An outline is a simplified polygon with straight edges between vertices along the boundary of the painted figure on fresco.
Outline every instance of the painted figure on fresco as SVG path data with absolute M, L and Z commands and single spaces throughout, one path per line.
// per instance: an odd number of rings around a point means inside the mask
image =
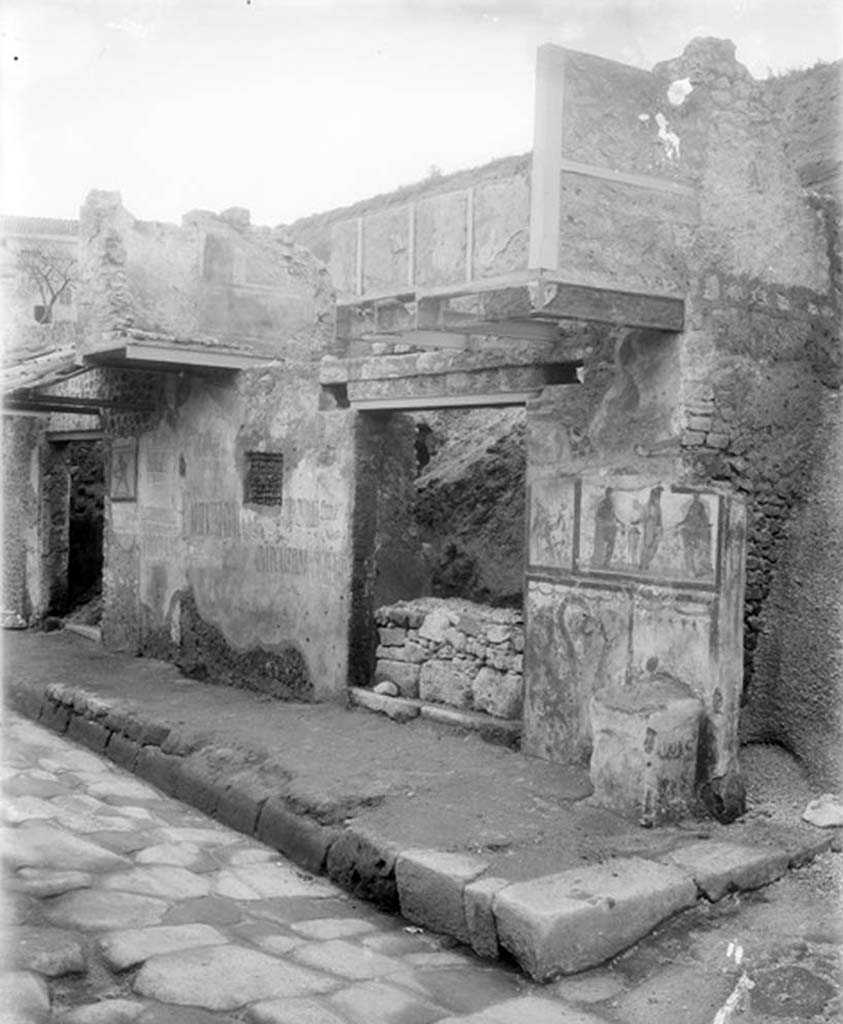
M 706 507 L 699 495 L 695 494 L 687 508 L 683 519 L 677 525 L 682 539 L 685 569 L 690 576 L 698 578 L 712 573 L 711 554 L 711 525 Z
M 113 500 L 131 500 L 135 499 L 136 454 L 134 449 L 121 442 L 115 442 L 112 450 L 111 465 L 111 478 L 110 495 Z
M 612 487 L 606 487 L 605 492 L 595 511 L 594 538 L 592 564 L 597 567 L 608 567 L 612 560 L 619 521 L 615 512 Z
M 628 561 L 630 566 L 637 566 L 639 562 L 641 538 L 641 531 L 640 524 L 642 516 L 642 507 L 639 501 L 633 500 L 633 513 L 634 517 L 628 527 L 627 534 Z
M 564 544 L 567 510 L 567 506 L 563 503 L 554 515 L 547 504 L 536 497 L 534 501 L 534 511 L 532 525 L 532 533 L 535 556 L 539 562 L 550 562 L 554 563 L 561 558 L 561 550 Z
M 647 504 L 642 514 L 641 521 L 642 539 L 639 566 L 642 570 L 647 569 L 652 561 L 658 549 L 661 539 L 663 530 L 662 525 L 661 501 L 662 487 L 658 486 L 651 490 Z

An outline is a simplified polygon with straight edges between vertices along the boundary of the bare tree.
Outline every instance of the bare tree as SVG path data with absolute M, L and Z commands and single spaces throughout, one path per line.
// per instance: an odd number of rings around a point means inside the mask
M 76 258 L 72 253 L 63 251 L 56 247 L 25 248 L 17 254 L 17 267 L 22 283 L 29 290 L 34 290 L 38 292 L 42 303 L 36 308 L 36 319 L 39 323 L 48 324 L 52 322 L 53 310 L 59 299 L 71 289 L 76 268 Z

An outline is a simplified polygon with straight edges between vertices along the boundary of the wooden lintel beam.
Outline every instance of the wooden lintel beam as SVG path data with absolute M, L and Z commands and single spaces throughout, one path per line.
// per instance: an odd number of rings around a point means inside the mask
M 114 399 L 20 393 L 6 397 L 4 401 L 4 408 L 21 408 L 62 412 L 96 412 L 104 408 L 113 408 L 130 411 L 148 412 L 154 410 L 155 406 L 151 403 L 143 403 Z
M 540 389 L 526 391 L 503 393 L 481 393 L 469 395 L 445 395 L 405 398 L 384 398 L 351 400 L 349 404 L 351 408 L 360 411 L 404 411 L 462 407 L 502 407 L 523 405 L 540 394 Z

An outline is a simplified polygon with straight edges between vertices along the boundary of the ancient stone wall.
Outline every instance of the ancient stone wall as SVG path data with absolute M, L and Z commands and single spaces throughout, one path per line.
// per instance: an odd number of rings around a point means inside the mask
M 427 598 L 381 607 L 375 613 L 378 637 L 377 658 L 372 682 L 379 692 L 511 720 L 520 718 L 523 704 L 523 668 L 524 628 L 521 614 L 512 610 L 489 608 L 466 601 Z
M 839 713 L 827 713 L 843 701 L 839 671 L 840 611 L 834 600 L 817 609 L 812 594 L 828 586 L 823 563 L 808 555 L 811 533 L 817 529 L 813 509 L 832 509 L 840 494 L 827 469 L 839 436 L 841 365 L 839 342 L 840 304 L 839 208 L 834 199 L 802 191 L 796 152 L 788 151 L 778 115 L 764 89 L 735 62 L 730 44 L 701 40 L 676 61 L 655 70 L 667 79 L 689 78 L 694 89 L 684 102 L 706 117 L 706 156 L 701 179 L 701 223 L 691 257 L 692 276 L 687 305 L 688 328 L 682 338 L 682 462 L 690 480 L 728 483 L 747 498 L 749 512 L 744 664 L 745 736 L 783 743 L 820 776 L 841 768 Z M 785 635 L 814 662 L 829 669 L 807 684 L 812 697 L 805 703 L 805 674 L 793 675 L 779 655 Z M 840 548 L 840 521 L 826 514 L 826 547 L 830 554 Z M 810 629 L 794 633 L 795 622 L 811 623 Z M 786 609 L 780 597 L 786 591 L 794 602 Z M 805 718 L 815 719 L 810 741 Z M 793 590 L 793 579 L 801 578 L 803 587 Z M 824 708 L 815 717 L 806 707 Z
M 257 689 L 279 697 L 320 699 L 343 696 L 347 679 L 354 413 L 340 409 L 321 410 L 317 363 L 331 339 L 333 293 L 325 273 L 309 254 L 263 229 L 250 228 L 246 211 L 188 215 L 181 227 L 136 222 L 112 194 L 93 194 L 83 210 L 85 281 L 91 285 L 82 297 L 87 344 L 113 346 L 122 332 L 142 330 L 175 346 L 190 342 L 194 365 L 204 346 L 234 348 L 264 357 L 264 364 L 238 374 L 214 372 L 205 367 L 178 373 L 132 371 L 125 390 L 126 371 L 103 367 L 90 385 L 112 403 L 103 418 L 107 464 L 103 639 L 108 646 L 173 659 L 190 675 Z
M 36 417 L 3 415 L 3 477 L 2 486 L 3 508 L 2 610 L 7 624 L 21 626 L 35 623 L 47 612 L 48 597 L 45 591 L 41 560 L 42 550 L 41 519 L 41 461 L 44 445 L 45 419 Z

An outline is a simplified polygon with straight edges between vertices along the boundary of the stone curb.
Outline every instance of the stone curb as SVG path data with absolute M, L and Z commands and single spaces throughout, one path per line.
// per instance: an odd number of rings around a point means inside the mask
M 517 883 L 487 875 L 488 863 L 473 855 L 425 849 L 402 849 L 358 826 L 339 828 L 293 810 L 274 791 L 270 781 L 231 761 L 232 750 L 201 746 L 187 734 L 142 715 L 136 707 L 119 700 L 111 703 L 80 687 L 50 683 L 40 696 L 27 688 L 7 686 L 7 702 L 24 715 L 102 754 L 171 795 L 196 807 L 234 829 L 270 845 L 306 870 L 327 875 L 340 887 L 431 930 L 447 934 L 472 947 L 479 956 L 496 959 L 503 947 L 538 982 L 597 965 L 644 937 L 660 923 L 703 898 L 714 902 L 730 891 L 756 888 L 773 882 L 790 867 L 801 866 L 829 848 L 840 848 L 835 835 L 823 836 L 796 851 L 709 841 L 688 844 L 657 860 L 630 856 Z

